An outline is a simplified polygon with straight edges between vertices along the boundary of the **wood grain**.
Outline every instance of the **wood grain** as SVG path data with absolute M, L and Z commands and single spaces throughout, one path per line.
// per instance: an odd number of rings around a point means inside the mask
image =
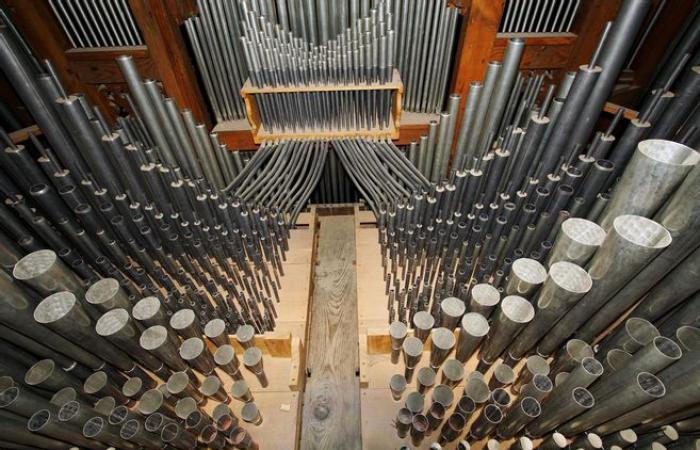
M 307 378 L 302 419 L 301 448 L 308 450 L 315 449 L 354 450 L 361 447 L 359 377 L 357 298 L 355 264 L 354 216 L 329 216 L 320 218 L 319 240 L 315 273 L 315 287 L 312 301 L 307 360 Z

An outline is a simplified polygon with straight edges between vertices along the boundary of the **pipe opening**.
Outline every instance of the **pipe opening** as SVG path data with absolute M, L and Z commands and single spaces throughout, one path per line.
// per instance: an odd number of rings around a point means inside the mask
M 457 381 L 461 380 L 464 376 L 464 367 L 459 361 L 455 360 L 448 360 L 443 366 L 443 374 L 448 380 L 453 381 Z
M 646 392 L 650 396 L 658 398 L 664 396 L 666 391 L 665 387 L 662 381 L 654 375 L 650 373 L 646 372 L 640 372 L 637 376 L 637 383 L 640 388 Z
M 190 377 L 185 371 L 174 373 L 170 376 L 166 384 L 166 389 L 172 394 L 176 394 L 180 393 L 188 387 L 190 383 Z
M 501 309 L 504 315 L 510 320 L 517 323 L 526 323 L 532 320 L 535 313 L 534 308 L 531 303 L 522 297 L 515 295 L 512 295 L 505 297 L 501 303 Z
M 200 433 L 199 437 L 202 442 L 206 444 L 208 444 L 212 442 L 216 439 L 218 433 L 214 427 L 210 425 L 208 425 L 204 427 Z
M 44 359 L 36 363 L 27 370 L 24 381 L 27 385 L 34 386 L 39 385 L 49 379 L 54 372 L 55 368 L 55 362 L 50 359 Z
M 594 376 L 601 376 L 604 370 L 602 364 L 596 359 L 592 357 L 584 357 L 581 363 L 585 371 L 590 374 Z
M 130 419 L 121 426 L 120 433 L 120 437 L 123 439 L 129 440 L 135 436 L 140 430 L 140 424 L 138 420 L 134 419 Z
M 535 418 L 539 416 L 541 412 L 541 406 L 539 402 L 534 398 L 529 396 L 523 398 L 520 403 L 520 406 L 523 413 L 529 417 Z
M 165 419 L 163 415 L 159 413 L 155 413 L 148 416 L 144 422 L 144 428 L 149 432 L 156 432 L 161 429 L 165 422 Z
M 677 343 L 670 339 L 663 336 L 658 336 L 653 339 L 653 344 L 657 350 L 665 356 L 669 358 L 674 360 L 679 359 L 682 355 L 682 351 L 680 347 Z
M 494 369 L 493 375 L 501 384 L 506 385 L 510 384 L 514 381 L 515 375 L 513 369 L 509 366 L 505 364 L 498 364 Z
M 428 426 L 428 421 L 426 417 L 422 415 L 415 415 L 412 419 L 411 424 L 414 429 L 419 432 L 423 433 L 427 430 Z
M 598 435 L 594 433 L 589 433 L 585 436 L 587 440 L 594 449 L 599 449 L 603 448 L 603 442 L 599 435 Z
M 112 410 L 108 417 L 109 424 L 114 425 L 118 425 L 122 423 L 126 420 L 129 415 L 129 411 L 127 407 L 123 405 L 119 405 Z
M 161 431 L 161 438 L 165 443 L 169 443 L 175 440 L 180 434 L 180 428 L 177 424 L 173 423 L 168 423 L 170 424 L 165 425 Z
M 120 289 L 119 281 L 113 278 L 103 278 L 91 285 L 88 289 L 85 295 L 85 299 L 92 304 L 100 304 L 113 299 Z
M 543 283 L 547 276 L 547 271 L 538 261 L 528 258 L 521 258 L 514 261 L 512 265 L 511 272 L 513 274 L 524 281 L 528 283 L 537 285 Z
M 453 390 L 449 387 L 441 384 L 434 388 L 432 398 L 433 402 L 437 402 L 440 403 L 447 408 L 451 405 L 454 399 L 454 394 Z
M 633 340 L 643 346 L 647 344 L 660 334 L 657 328 L 647 320 L 633 317 L 629 319 L 625 322 L 625 330 L 628 336 Z
M 466 423 L 466 419 L 462 415 L 458 413 L 454 413 L 449 417 L 447 422 L 450 428 L 456 431 L 461 431 L 465 427 Z
M 597 224 L 589 220 L 578 218 L 569 218 L 562 223 L 561 227 L 561 231 L 574 242 L 588 246 L 600 246 L 605 238 L 606 232 Z
M 178 417 L 184 420 L 191 414 L 191 412 L 197 409 L 197 405 L 196 400 L 190 397 L 186 397 L 177 401 L 175 408 L 175 412 Z
M 606 361 L 609 367 L 614 370 L 618 370 L 629 362 L 633 357 L 633 355 L 623 350 L 619 349 L 611 349 L 606 355 Z
M 492 391 L 491 395 L 491 399 L 494 404 L 499 407 L 504 408 L 508 406 L 511 401 L 511 397 L 506 390 L 501 388 L 497 388 Z
M 417 392 L 412 392 L 406 397 L 405 405 L 407 409 L 414 413 L 418 413 L 423 410 L 424 403 L 424 399 L 422 395 Z M 436 401 L 434 394 L 433 396 L 433 401 Z
M 677 329 L 676 334 L 676 338 L 682 349 L 688 352 L 695 352 L 700 351 L 700 328 L 695 327 L 691 326 L 682 326 Z
M 68 421 L 75 417 L 78 413 L 81 406 L 79 402 L 75 401 L 71 401 L 66 403 L 59 409 L 58 416 L 58 420 L 62 422 Z
M 489 284 L 485 283 L 480 283 L 473 286 L 471 290 L 471 299 L 476 302 L 480 305 L 487 307 L 495 306 L 500 300 L 500 294 L 496 288 Z
M 453 332 L 446 328 L 441 327 L 433 329 L 431 335 L 431 339 L 433 347 L 442 350 L 449 350 L 454 346 L 455 342 L 455 338 Z
M 446 411 L 445 407 L 441 404 L 437 402 L 434 402 L 430 407 L 430 414 L 431 416 L 436 418 L 441 419 L 444 417 Z
M 53 294 L 43 299 L 37 306 L 34 311 L 34 319 L 41 324 L 47 324 L 55 322 L 66 316 L 73 308 L 77 302 L 77 298 L 73 293 L 66 291 L 62 291 Z
M 572 392 L 572 397 L 574 401 L 580 406 L 584 408 L 590 408 L 594 405 L 595 401 L 593 396 L 587 389 L 580 387 L 575 387 Z
M 539 374 L 548 375 L 550 371 L 550 366 L 548 362 L 542 357 L 538 355 L 534 355 L 527 358 L 526 363 L 526 367 L 529 372 L 533 374 Z
M 223 431 L 228 430 L 235 425 L 235 421 L 233 417 L 229 414 L 220 415 L 216 421 L 216 429 Z
M 488 404 L 484 409 L 484 416 L 490 423 L 497 424 L 501 422 L 503 418 L 503 414 L 500 408 L 493 404 Z
M 147 320 L 157 314 L 161 306 L 160 301 L 157 297 L 152 296 L 146 297 L 137 302 L 132 309 L 132 314 L 135 319 L 140 321 Z
M 615 218 L 613 222 L 613 227 L 618 234 L 624 239 L 638 246 L 643 247 L 657 249 L 662 249 L 666 247 L 671 243 L 672 239 L 668 230 L 658 223 L 645 217 L 633 215 L 622 215 Z
M 94 404 L 94 409 L 105 416 L 109 416 L 116 406 L 116 401 L 113 397 L 109 396 L 103 397 Z
M 28 430 L 33 432 L 37 432 L 43 428 L 49 421 L 51 417 L 50 411 L 46 409 L 41 409 L 33 414 L 29 419 L 27 426 Z
M 413 413 L 407 408 L 402 408 L 398 411 L 397 418 L 397 422 L 401 424 L 408 425 L 410 425 L 413 417 Z
M 403 350 L 406 355 L 412 357 L 416 357 L 422 354 L 423 348 L 423 344 L 421 340 L 417 338 L 410 336 L 412 337 L 407 337 L 404 341 L 403 346 Z
M 171 316 L 170 323 L 171 327 L 176 330 L 180 330 L 185 328 L 193 324 L 196 320 L 196 316 L 193 310 L 189 309 L 180 309 Z
M 157 389 L 152 389 L 144 393 L 139 402 L 138 407 L 139 412 L 144 415 L 149 415 L 159 410 L 163 403 L 164 399 L 163 394 Z
M 465 393 L 477 403 L 483 403 L 488 400 L 490 393 L 489 387 L 484 381 L 483 379 L 475 378 L 469 378 L 469 379 L 465 388 Z
M 691 166 L 696 164 L 700 159 L 700 155 L 693 149 L 682 144 L 667 140 L 657 139 L 650 139 L 639 142 L 638 147 L 638 151 L 647 157 L 655 161 L 670 165 L 685 166 Z
M 0 409 L 5 408 L 13 404 L 16 400 L 19 395 L 19 388 L 15 387 L 9 387 L 0 392 Z
M 88 394 L 94 394 L 98 392 L 106 386 L 108 382 L 107 374 L 102 371 L 97 371 L 90 375 L 85 381 L 83 385 L 83 390 Z
M 213 375 L 207 377 L 203 380 L 200 388 L 200 392 L 204 395 L 210 397 L 217 393 L 221 386 L 221 380 L 217 376 Z
M 586 270 L 575 264 L 565 261 L 559 261 L 550 266 L 549 275 L 556 285 L 567 291 L 574 293 L 586 293 L 592 288 L 592 279 Z M 546 299 L 548 303 L 538 302 L 538 307 L 547 307 L 551 301 L 551 297 Z
M 125 309 L 117 308 L 118 309 L 113 309 L 103 314 L 96 322 L 95 329 L 98 335 L 103 336 L 112 336 L 124 328 L 129 323 L 129 314 Z
M 122 388 L 122 393 L 127 397 L 131 397 L 135 396 L 142 390 L 143 386 L 143 381 L 138 377 L 130 377 L 124 384 Z
M 490 327 L 488 321 L 484 317 L 484 316 L 478 313 L 466 313 L 462 318 L 461 322 L 463 331 L 472 336 L 477 337 L 482 337 L 487 335 L 489 331 Z
M 86 422 L 83 427 L 82 430 L 83 435 L 88 438 L 94 438 L 100 434 L 105 425 L 104 419 L 100 417 L 93 417 Z
M 466 417 L 468 415 L 474 412 L 476 408 L 476 404 L 470 397 L 466 396 L 462 396 L 459 401 L 457 408 L 460 413 Z
M 594 353 L 592 347 L 587 343 L 579 339 L 570 339 L 566 344 L 566 351 L 569 357 L 573 360 L 577 362 L 581 362 L 585 357 L 593 357 Z
M 160 325 L 156 325 L 146 329 L 141 335 L 139 341 L 142 348 L 149 351 L 157 349 L 167 341 L 168 337 L 167 329 Z

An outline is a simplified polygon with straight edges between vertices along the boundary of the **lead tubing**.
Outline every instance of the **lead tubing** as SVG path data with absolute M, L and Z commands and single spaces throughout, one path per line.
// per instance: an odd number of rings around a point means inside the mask
M 481 349 L 480 356 L 481 361 L 491 364 L 500 356 L 516 334 L 521 331 L 524 326 L 533 319 L 535 312 L 533 306 L 525 299 L 519 296 L 511 295 L 504 298 L 499 307 L 497 315 Z
M 123 352 L 106 340 L 95 333 L 90 318 L 78 303 L 75 295 L 70 292 L 63 291 L 49 296 L 42 300 L 34 311 L 34 318 L 38 323 L 43 324 L 79 345 L 91 348 L 98 344 L 101 356 L 108 362 L 121 370 L 128 371 L 134 367 L 134 362 Z
M 537 312 L 532 322 L 528 323 L 522 331 L 511 344 L 508 349 L 509 356 L 516 360 L 521 358 L 534 348 L 539 340 L 544 337 L 553 324 L 557 322 L 576 302 L 589 292 L 593 284 L 591 277 L 585 270 L 573 263 L 564 261 L 560 261 L 551 265 L 547 279 L 533 301 L 537 308 Z
M 671 236 L 665 228 L 652 220 L 640 216 L 624 215 L 616 218 L 600 249 L 590 262 L 588 270 L 594 285 L 583 299 L 576 303 L 544 338 L 537 349 L 541 354 L 550 355 L 568 337 L 577 330 L 618 290 L 622 287 L 643 267 L 671 243 Z
M 595 403 L 593 396 L 586 388 L 578 387 L 568 392 L 561 391 L 556 395 L 549 395 L 542 406 L 542 414 L 527 426 L 527 433 L 532 436 L 537 437 L 541 436 L 553 430 L 563 423 L 587 410 L 591 410 Z
M 618 216 L 625 214 L 631 214 L 645 216 L 652 216 L 683 180 L 691 169 L 700 159 L 700 154 L 688 147 L 674 142 L 661 140 L 646 140 L 639 143 L 637 149 L 632 159 L 625 169 L 624 174 L 616 186 L 612 196 L 599 220 L 601 227 L 606 230 L 610 228 L 614 219 Z
M 526 396 L 521 399 L 510 408 L 506 414 L 505 419 L 498 427 L 497 434 L 500 439 L 509 439 L 515 436 L 524 428 L 541 414 L 541 408 L 540 404 L 535 398 Z
M 592 428 L 639 406 L 664 396 L 666 391 L 664 384 L 653 374 L 646 372 L 639 372 L 635 378 L 635 382 L 617 391 L 615 396 L 599 401 L 595 409 L 584 413 L 562 426 L 557 430 L 563 434 L 571 436 Z

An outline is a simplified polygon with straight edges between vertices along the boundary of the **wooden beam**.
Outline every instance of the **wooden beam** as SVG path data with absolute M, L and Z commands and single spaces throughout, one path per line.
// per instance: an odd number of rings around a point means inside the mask
M 154 64 L 157 69 L 164 87 L 165 93 L 176 101 L 180 109 L 189 108 L 197 120 L 206 124 L 207 128 L 211 128 L 211 120 L 196 78 L 192 62 L 187 52 L 187 47 L 180 28 L 181 15 L 185 12 L 181 3 L 188 3 L 184 6 L 193 6 L 193 2 L 182 2 L 178 0 L 129 0 L 134 17 L 140 29 Z
M 14 131 L 9 134 L 10 138 L 14 144 L 17 144 L 29 140 L 29 134 L 31 133 L 37 136 L 41 135 L 42 133 L 41 129 L 35 124 L 30 126 Z

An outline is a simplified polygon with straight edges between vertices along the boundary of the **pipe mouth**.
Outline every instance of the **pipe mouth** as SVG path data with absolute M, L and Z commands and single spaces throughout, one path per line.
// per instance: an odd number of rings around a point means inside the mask
M 570 218 L 561 223 L 561 230 L 569 239 L 578 244 L 589 246 L 600 246 L 604 241 L 606 234 L 605 230 L 597 224 L 588 220 L 580 218 Z
M 203 443 L 208 444 L 213 442 L 217 438 L 218 433 L 215 427 L 211 425 L 206 425 L 200 433 L 199 438 Z
M 446 412 L 446 408 L 441 404 L 437 402 L 433 402 L 430 407 L 429 410 L 431 416 L 437 419 L 442 419 L 444 416 Z
M 58 414 L 58 421 L 65 422 L 70 420 L 76 416 L 80 410 L 81 406 L 80 402 L 74 401 L 69 401 L 60 407 Z
M 430 367 L 424 367 L 419 369 L 417 373 L 417 378 L 419 385 L 430 387 L 434 385 L 436 376 L 436 372 Z
M 565 350 L 570 358 L 577 362 L 581 362 L 585 357 L 593 357 L 594 353 L 592 348 L 589 344 L 582 340 L 578 339 L 571 339 L 566 343 Z
M 389 385 L 392 390 L 398 392 L 403 392 L 407 385 L 407 381 L 403 374 L 396 374 L 391 377 Z
M 407 408 L 402 408 L 398 411 L 397 416 L 397 422 L 404 425 L 410 425 L 413 417 L 413 413 Z
M 6 376 L 0 376 L 0 392 L 1 392 L 11 387 L 15 387 L 17 385 L 12 377 L 10 376 L 4 375 Z
M 157 297 L 153 296 L 149 296 L 142 299 L 135 304 L 132 309 L 132 314 L 135 319 L 140 321 L 147 320 L 151 318 L 160 311 L 161 306 L 161 302 Z
M 642 318 L 632 317 L 625 322 L 625 330 L 628 336 L 634 341 L 643 346 L 653 341 L 656 337 L 660 336 L 658 329 L 653 324 L 647 320 Z
M 427 417 L 421 414 L 418 414 L 413 417 L 411 421 L 411 425 L 413 429 L 420 433 L 424 433 L 427 431 L 429 424 Z
M 38 323 L 45 324 L 49 324 L 58 321 L 64 317 L 73 309 L 77 302 L 77 298 L 72 292 L 66 291 L 62 291 L 50 295 L 42 300 L 37 306 L 34 311 L 34 318 Z
M 215 338 L 225 333 L 226 331 L 226 323 L 221 319 L 217 319 L 219 318 L 208 321 L 204 328 L 204 332 L 207 337 L 211 338 Z M 225 337 L 228 339 L 228 336 Z
M 515 373 L 513 369 L 509 366 L 505 364 L 497 364 L 494 369 L 493 375 L 501 384 L 505 385 L 509 385 L 514 381 L 515 377 Z
M 638 386 L 646 393 L 650 396 L 655 398 L 659 398 L 664 396 L 666 392 L 666 389 L 664 384 L 659 378 L 652 374 L 648 372 L 639 372 L 636 378 Z
M 205 419 L 204 414 L 197 409 L 195 409 L 189 414 L 185 420 L 185 427 L 188 429 L 195 427 L 199 424 Z
M 120 405 L 115 407 L 107 417 L 108 423 L 112 425 L 117 425 L 122 423 L 126 420 L 129 415 L 129 411 L 127 407 L 123 405 Z
M 461 362 L 454 359 L 449 359 L 443 366 L 443 376 L 444 376 L 451 381 L 458 382 L 463 379 L 464 375 L 464 367 Z
M 210 397 L 217 393 L 217 392 L 221 387 L 221 381 L 216 375 L 212 375 L 206 377 L 202 382 L 200 387 L 200 391 L 204 396 Z
M 507 407 L 511 402 L 511 397 L 509 393 L 505 389 L 501 388 L 497 388 L 492 391 L 490 396 L 493 403 L 495 405 L 502 409 Z
M 242 325 L 237 328 L 236 334 L 236 339 L 240 342 L 247 342 L 254 338 L 255 330 L 253 326 L 249 325 Z
M 84 437 L 92 439 L 99 435 L 105 426 L 105 420 L 101 417 L 97 416 L 93 417 L 86 421 L 82 428 L 82 433 Z
M 458 298 L 454 297 L 448 297 L 443 299 L 440 305 L 441 313 L 447 316 L 455 317 L 457 318 L 462 316 L 466 312 L 466 307 L 463 301 Z
M 170 326 L 175 330 L 181 330 L 191 325 L 196 322 L 196 316 L 193 310 L 189 309 L 180 309 L 171 316 L 170 322 Z
M 568 440 L 567 439 L 563 434 L 556 432 L 554 432 L 551 436 L 554 443 L 561 448 L 565 448 L 568 444 Z
M 163 404 L 164 400 L 164 397 L 161 391 L 157 389 L 151 389 L 143 394 L 137 406 L 139 412 L 144 415 L 149 415 L 153 413 L 158 411 Z
M 166 328 L 160 325 L 156 325 L 150 327 L 143 331 L 140 337 L 139 341 L 142 348 L 149 351 L 155 350 L 165 343 L 168 339 L 168 333 Z
M 175 412 L 178 418 L 185 420 L 191 413 L 193 411 L 197 409 L 197 404 L 196 400 L 190 397 L 185 397 L 177 401 L 175 408 Z
M 32 386 L 39 385 L 47 380 L 54 373 L 56 366 L 54 361 L 50 359 L 45 359 L 37 362 L 27 370 L 24 381 L 27 385 Z
M 238 380 L 233 383 L 231 389 L 231 393 L 235 398 L 240 398 L 246 395 L 249 391 L 249 386 L 245 380 Z
M 521 296 L 513 295 L 505 297 L 501 303 L 501 309 L 504 315 L 510 320 L 516 323 L 529 323 L 534 317 L 535 311 L 531 303 Z
M 167 444 L 173 441 L 178 438 L 181 432 L 181 429 L 179 425 L 175 423 L 167 423 L 162 429 L 160 434 L 161 440 Z
M 141 426 L 139 421 L 135 419 L 130 419 L 123 424 L 120 430 L 119 434 L 122 439 L 129 440 L 135 436 L 140 430 Z
M 254 403 L 250 402 L 244 405 L 241 410 L 241 417 L 244 421 L 248 422 L 252 422 L 256 420 L 259 415 L 259 411 L 257 407 Z
M 230 432 L 229 438 L 234 447 L 238 447 L 247 439 L 248 435 L 247 431 L 241 427 L 236 427 Z
M 190 377 L 186 372 L 182 371 L 173 373 L 168 379 L 166 386 L 167 391 L 171 394 L 176 395 L 182 392 L 188 387 L 190 383 Z
M 402 345 L 403 349 L 405 355 L 411 357 L 417 357 L 422 354 L 423 350 L 423 345 L 422 341 L 418 338 L 412 336 L 408 336 L 404 341 Z
M 551 391 L 554 387 L 551 379 L 547 375 L 539 374 L 535 374 L 531 381 L 533 385 L 538 391 L 547 393 Z
M 530 284 L 537 285 L 541 284 L 547 279 L 547 271 L 542 265 L 542 264 L 535 260 L 530 258 L 519 258 L 512 263 L 511 274 L 513 274 L 522 280 Z
M 158 413 L 154 413 L 149 415 L 144 422 L 144 428 L 149 432 L 154 433 L 161 429 L 165 423 L 165 418 L 162 414 Z
M 213 356 L 214 360 L 217 365 L 226 365 L 234 361 L 236 357 L 234 348 L 230 345 L 225 345 L 218 347 Z
M 572 399 L 575 403 L 581 407 L 588 409 L 594 406 L 595 402 L 593 395 L 586 389 L 582 387 L 577 387 L 572 390 Z
M 414 414 L 418 414 L 423 410 L 424 404 L 424 398 L 420 393 L 416 392 L 410 392 L 406 398 L 405 403 L 406 408 Z M 435 395 L 433 395 L 433 401 L 435 401 Z
M 21 281 L 30 280 L 49 271 L 53 266 L 58 258 L 57 254 L 52 250 L 38 250 L 27 255 L 18 261 L 17 262 L 12 270 L 12 276 Z
M 634 444 L 637 440 L 637 434 L 631 429 L 624 429 L 620 431 L 619 432 L 619 436 L 626 442 L 630 444 Z
M 83 390 L 88 394 L 95 394 L 105 387 L 108 383 L 108 379 L 107 374 L 103 371 L 97 371 L 90 375 L 84 382 L 83 386 Z
M 443 327 L 441 327 L 432 329 L 431 337 L 432 347 L 442 350 L 448 350 L 454 347 L 456 339 L 453 332 L 448 329 Z
M 105 396 L 98 400 L 94 405 L 94 409 L 101 414 L 105 416 L 109 416 L 112 413 L 116 406 L 116 401 L 113 397 L 109 396 Z
M 528 396 L 523 398 L 520 402 L 520 407 L 524 414 L 529 417 L 534 418 L 538 417 L 541 413 L 541 406 L 539 402 L 533 397 Z
M 569 292 L 580 294 L 587 293 L 592 287 L 593 283 L 591 277 L 585 269 L 573 263 L 566 261 L 560 261 L 552 264 L 549 271 L 549 275 L 556 285 Z M 552 298 L 548 298 L 546 304 L 537 303 L 539 307 L 547 307 Z
M 603 366 L 598 360 L 593 357 L 586 357 L 582 359 L 581 364 L 584 370 L 589 374 L 597 377 L 603 374 L 604 370 Z
M 641 247 L 653 249 L 662 249 L 670 245 L 672 238 L 668 230 L 658 223 L 645 217 L 634 215 L 622 215 L 616 217 L 613 222 L 613 227 L 617 234 L 631 243 Z
M 483 379 L 475 378 L 470 376 L 465 387 L 465 392 L 475 403 L 479 404 L 483 403 L 488 400 L 490 393 L 489 387 L 488 386 Z
M 419 311 L 414 315 L 413 319 L 413 323 L 416 329 L 424 330 L 428 330 L 432 329 L 435 323 L 435 320 L 431 314 L 426 311 Z M 404 324 L 401 322 L 394 322 L 399 323 Z
M 96 323 L 95 329 L 98 335 L 105 337 L 114 335 L 124 328 L 129 322 L 129 314 L 125 309 L 117 308 L 118 309 L 113 309 L 103 314 Z
M 125 396 L 130 398 L 141 392 L 141 389 L 143 389 L 143 380 L 138 377 L 130 377 L 124 384 L 122 387 L 122 392 Z
M 14 403 L 19 395 L 19 387 L 9 387 L 0 392 L 0 409 L 6 408 Z
M 472 398 L 464 394 L 458 402 L 457 410 L 463 415 L 468 415 L 472 413 L 476 410 L 476 404 Z
M 119 281 L 113 278 L 103 278 L 91 285 L 86 292 L 85 298 L 88 303 L 97 305 L 113 299 L 117 294 L 120 288 Z
M 677 360 L 681 357 L 683 353 L 680 346 L 672 340 L 663 336 L 658 336 L 653 339 L 653 344 L 656 349 L 663 355 L 668 358 L 673 360 Z
M 692 166 L 698 163 L 700 159 L 700 154 L 691 148 L 682 144 L 668 140 L 658 139 L 650 139 L 639 142 L 638 147 L 638 151 L 649 159 L 665 164 L 673 166 Z
M 596 449 L 600 449 L 603 448 L 603 442 L 600 436 L 594 433 L 589 433 L 586 435 L 586 439 L 592 448 Z
M 461 320 L 462 330 L 468 334 L 475 337 L 482 337 L 487 335 L 490 329 L 488 321 L 482 314 L 478 313 L 471 312 L 464 315 Z
M 533 374 L 539 374 L 548 375 L 550 371 L 550 366 L 548 362 L 542 357 L 538 355 L 533 355 L 528 357 L 526 361 L 526 366 L 528 371 Z
M 232 416 L 233 416 L 233 413 L 226 403 L 219 403 L 213 410 L 211 414 L 211 416 L 215 421 L 219 419 L 220 417 L 225 415 Z
M 496 306 L 500 300 L 500 294 L 498 290 L 493 286 L 489 284 L 485 283 L 480 283 L 473 286 L 471 290 L 471 299 L 476 302 L 480 305 L 487 307 Z
M 518 439 L 518 443 L 521 450 L 533 450 L 534 446 L 533 442 L 530 438 L 523 436 Z
M 34 413 L 29 419 L 27 423 L 27 427 L 29 431 L 35 432 L 39 431 L 47 425 L 51 418 L 51 412 L 47 409 L 41 409 Z
M 696 352 L 700 351 L 700 328 L 695 327 L 686 325 L 679 327 L 676 331 L 676 340 L 685 352 Z
M 503 413 L 500 407 L 494 404 L 489 404 L 484 407 L 483 414 L 486 420 L 492 424 L 496 424 L 500 423 L 503 419 Z
M 495 439 L 489 439 L 486 444 L 486 449 L 489 450 L 500 450 L 501 446 L 499 441 Z
M 390 324 L 389 329 L 389 334 L 391 338 L 396 340 L 405 339 L 407 332 L 407 325 L 399 321 L 395 321 Z M 414 316 L 414 324 L 415 322 L 415 318 L 418 314 L 417 312 Z
M 257 365 L 261 363 L 263 358 L 262 351 L 257 347 L 250 347 L 246 349 L 243 355 L 243 362 L 246 367 L 252 367 Z

